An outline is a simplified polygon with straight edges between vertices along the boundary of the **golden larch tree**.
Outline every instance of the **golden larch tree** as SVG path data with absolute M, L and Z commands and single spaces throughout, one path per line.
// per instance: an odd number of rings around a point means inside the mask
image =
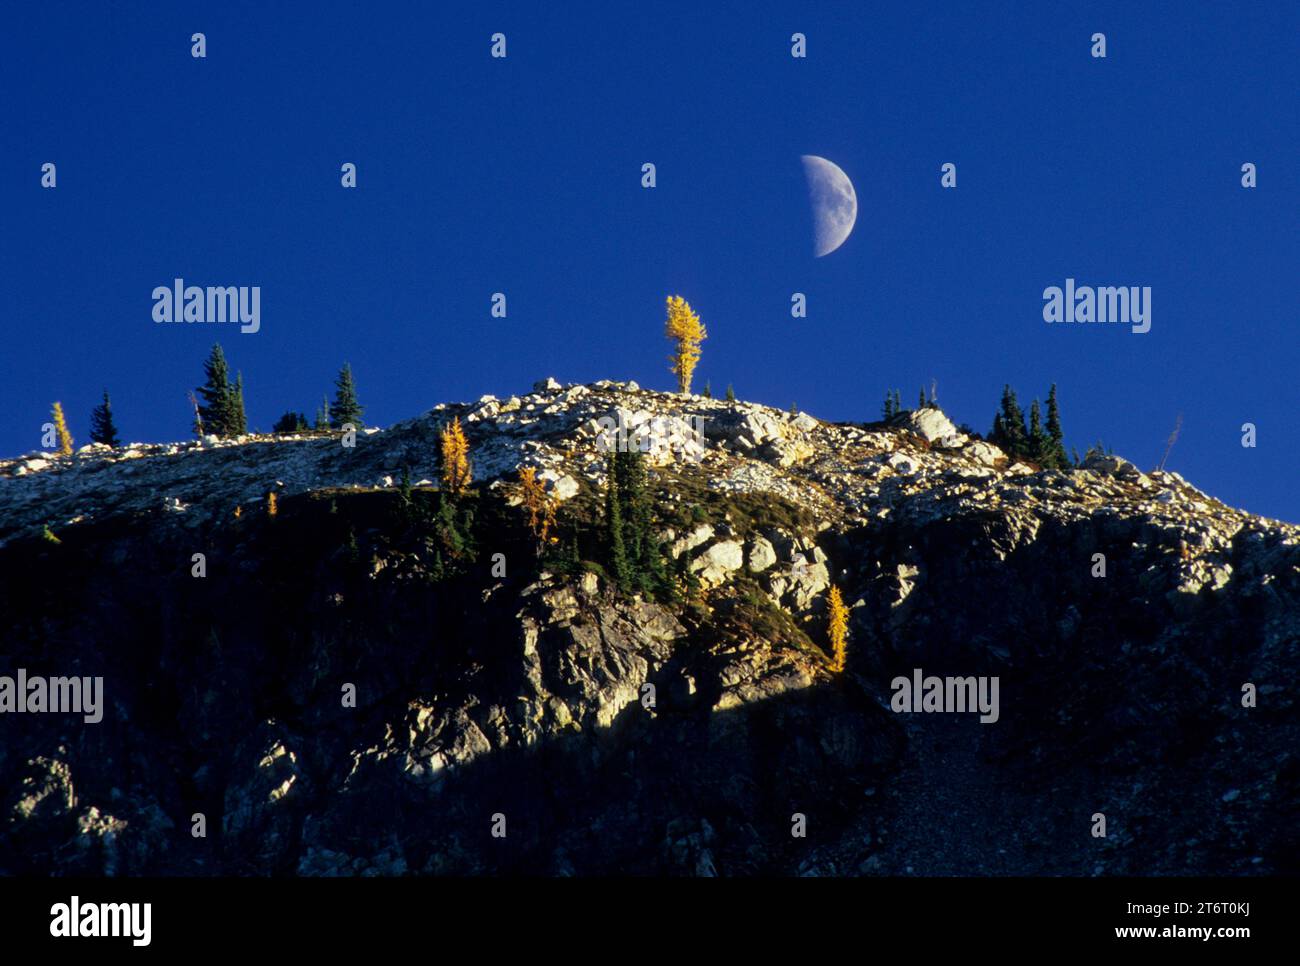
M 57 434 L 58 446 L 58 452 L 62 455 L 71 455 L 73 451 L 73 440 L 68 429 L 61 403 L 57 401 L 52 406 L 52 421 Z
M 666 337 L 676 343 L 675 351 L 669 358 L 671 371 L 677 376 L 679 393 L 689 393 L 693 373 L 701 355 L 700 343 L 707 338 L 707 332 L 699 317 L 683 297 L 674 295 L 667 298 Z
M 441 467 L 443 486 L 452 494 L 457 495 L 464 491 L 471 478 L 471 472 L 469 458 L 469 445 L 457 415 L 452 422 L 443 428 L 440 437 Z
M 546 493 L 543 485 L 536 477 L 536 467 L 519 467 L 519 493 L 523 506 L 529 517 L 528 525 L 539 543 L 543 545 L 556 539 L 550 535 L 555 525 L 555 501 Z
M 832 653 L 831 669 L 837 673 L 844 671 L 846 661 L 846 647 L 848 628 L 848 609 L 845 605 L 838 587 L 831 586 L 828 596 L 829 626 L 829 635 Z

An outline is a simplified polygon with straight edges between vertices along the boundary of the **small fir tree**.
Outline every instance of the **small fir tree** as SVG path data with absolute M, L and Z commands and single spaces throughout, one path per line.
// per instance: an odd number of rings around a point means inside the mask
M 1028 431 L 1026 427 L 1023 413 L 1019 406 L 1015 391 L 1008 385 L 1004 386 L 999 417 L 995 419 L 992 441 L 1004 451 L 1011 459 L 1024 458 L 1028 450 Z
M 232 431 L 236 424 L 234 390 L 229 380 L 229 368 L 220 345 L 215 343 L 204 365 L 205 384 L 197 390 L 202 401 L 199 410 L 199 417 L 205 433 L 224 438 L 236 434 Z
M 646 593 L 657 596 L 668 593 L 672 586 L 654 528 L 654 516 L 644 454 L 639 448 L 616 453 L 614 459 L 623 532 L 623 539 L 632 586 Z
M 237 373 L 236 382 L 231 392 L 230 411 L 230 426 L 228 435 L 233 436 L 245 435 L 248 431 L 245 412 L 242 373 Z
M 362 416 L 364 409 L 359 403 L 352 371 L 349 363 L 345 363 L 336 380 L 336 393 L 331 412 L 331 425 L 336 429 L 350 423 L 356 430 L 363 428 Z
M 120 445 L 120 441 L 113 417 L 111 402 L 108 391 L 104 388 L 101 403 L 92 410 L 90 438 L 94 442 L 116 448 Z
M 619 586 L 625 588 L 630 585 L 632 576 L 624 540 L 624 529 L 614 453 L 607 458 L 606 469 L 606 479 L 604 535 L 606 562 L 609 574 Z
M 1062 469 L 1068 467 L 1071 461 L 1064 447 L 1056 385 L 1052 384 L 1048 393 L 1046 430 L 1050 441 L 1050 465 L 1054 468 Z
M 1029 460 L 1042 466 L 1044 457 L 1049 447 L 1049 441 L 1041 420 L 1041 408 L 1038 399 L 1034 399 L 1030 406 L 1029 427 L 1026 456 Z

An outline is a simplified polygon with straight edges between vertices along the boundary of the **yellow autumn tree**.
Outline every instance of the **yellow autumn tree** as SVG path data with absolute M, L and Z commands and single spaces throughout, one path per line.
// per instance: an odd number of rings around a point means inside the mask
M 269 517 L 273 518 L 277 516 L 278 512 L 278 505 L 277 494 L 273 491 L 267 492 L 267 513 Z
M 844 603 L 838 587 L 831 586 L 828 596 L 829 626 L 829 635 L 832 653 L 831 669 L 837 673 L 844 671 L 846 661 L 846 647 L 848 627 L 848 610 Z
M 464 491 L 471 478 L 469 455 L 469 445 L 458 416 L 441 431 L 440 442 L 442 481 L 445 489 L 455 495 Z
M 71 455 L 73 451 L 73 440 L 68 429 L 61 403 L 57 401 L 52 406 L 52 420 L 57 435 L 58 451 L 61 455 Z
M 550 534 L 555 525 L 555 501 L 546 493 L 542 483 L 536 477 L 536 467 L 519 467 L 519 493 L 524 509 L 529 515 L 528 525 L 539 542 L 544 544 L 555 539 Z
M 666 337 L 676 343 L 675 350 L 669 358 L 671 371 L 677 376 L 679 393 L 689 393 L 693 373 L 701 355 L 700 343 L 707 338 L 707 332 L 699 317 L 683 297 L 674 295 L 667 298 Z

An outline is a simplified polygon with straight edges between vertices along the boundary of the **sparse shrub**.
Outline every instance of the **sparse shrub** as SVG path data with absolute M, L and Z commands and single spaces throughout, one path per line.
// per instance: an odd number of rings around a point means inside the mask
M 273 432 L 285 434 L 304 432 L 310 429 L 306 416 L 300 412 L 287 411 L 279 418 L 273 426 Z
M 582 561 L 576 534 L 570 540 L 562 542 L 554 539 L 552 543 L 544 550 L 542 560 L 544 568 L 554 573 L 565 575 L 570 575 L 578 573 L 584 565 Z M 598 566 L 592 563 L 592 567 Z

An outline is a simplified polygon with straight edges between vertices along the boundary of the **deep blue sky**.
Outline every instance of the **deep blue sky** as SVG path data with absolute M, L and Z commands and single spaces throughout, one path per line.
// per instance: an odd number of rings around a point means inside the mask
M 684 294 L 710 329 L 696 384 L 833 419 L 876 419 L 886 387 L 900 386 L 906 406 L 933 377 L 949 415 L 987 432 L 1004 381 L 1028 400 L 1058 383 L 1068 443 L 1082 450 L 1098 437 L 1149 470 L 1181 411 L 1185 423 L 1168 465 L 1223 501 L 1299 522 L 1300 310 L 1300 4 L 932 4 L 601 4 L 290 4 L 224 3 L 7 4 L 0 16 L 0 275 L 4 296 L 0 454 L 34 450 L 51 401 L 61 398 L 80 444 L 102 385 L 111 390 L 121 431 L 132 441 L 185 438 L 190 424 L 186 398 L 216 337 L 245 378 L 250 423 L 265 429 L 288 407 L 312 413 L 344 359 L 352 362 L 369 419 L 384 426 L 443 401 L 525 391 L 535 379 L 633 378 L 646 387 L 672 388 L 662 330 L 664 296 Z M 262 331 L 153 323 L 151 291 L 178 275 L 195 284 L 262 286 Z M 1152 286 L 1153 330 L 1044 324 L 1041 291 L 1070 277 L 1095 284 Z M 854 180 L 860 207 L 856 228 L 839 252 L 814 260 L 800 154 L 829 157 Z M 940 189 L 939 166 L 958 164 L 958 189 Z M 507 33 L 508 59 L 489 58 L 492 32 Z M 359 188 L 339 187 L 342 162 L 358 164 Z M 808 294 L 809 318 L 790 318 L 793 291 Z M 508 296 L 508 319 L 489 318 L 493 291 Z M 808 59 L 790 58 L 792 32 L 808 35 Z M 1244 161 L 1258 164 L 1259 188 L 1239 186 Z M 39 187 L 43 162 L 58 164 L 58 188 Z M 658 165 L 658 188 L 640 188 L 642 162 Z M 1108 58 L 1089 56 L 1092 32 L 1107 34 Z M 192 32 L 207 34 L 208 58 L 190 57 Z M 1244 421 L 1258 424 L 1258 448 L 1239 445 Z

